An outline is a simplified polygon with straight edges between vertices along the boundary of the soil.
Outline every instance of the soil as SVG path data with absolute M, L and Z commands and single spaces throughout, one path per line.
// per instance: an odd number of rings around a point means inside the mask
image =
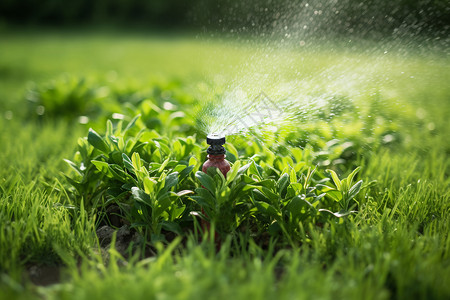
M 100 250 L 105 263 L 106 265 L 109 261 L 109 251 L 113 235 L 116 231 L 116 237 L 115 250 L 119 252 L 126 260 L 131 252 L 132 253 L 139 244 L 141 239 L 140 235 L 129 227 L 129 225 L 124 225 L 118 229 L 115 229 L 107 225 L 103 225 L 96 232 L 98 237 L 101 249 Z M 61 282 L 61 275 L 64 265 L 60 264 L 54 264 L 50 265 L 44 264 L 31 264 L 26 269 L 25 278 L 29 279 L 35 286 L 47 286 Z M 134 248 L 130 249 L 134 244 Z
M 133 252 L 141 240 L 141 236 L 135 231 L 131 229 L 129 225 L 124 225 L 117 230 L 114 229 L 108 225 L 104 225 L 96 231 L 99 241 L 101 248 L 107 253 L 110 248 L 114 233 L 116 232 L 116 239 L 114 247 L 124 258 L 127 258 L 130 252 Z
M 27 273 L 28 277 L 32 283 L 38 286 L 46 286 L 54 284 L 59 283 L 61 278 L 61 266 L 57 265 L 33 265 L 27 269 Z

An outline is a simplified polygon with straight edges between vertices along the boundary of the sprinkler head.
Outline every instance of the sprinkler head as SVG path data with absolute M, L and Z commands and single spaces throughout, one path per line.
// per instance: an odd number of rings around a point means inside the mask
M 225 136 L 217 134 L 211 134 L 207 136 L 207 144 L 211 146 L 207 149 L 207 153 L 213 155 L 222 155 L 226 153 L 226 149 L 222 146 L 225 144 Z
M 225 143 L 225 136 L 214 133 L 207 136 L 207 144 L 212 145 L 224 145 Z

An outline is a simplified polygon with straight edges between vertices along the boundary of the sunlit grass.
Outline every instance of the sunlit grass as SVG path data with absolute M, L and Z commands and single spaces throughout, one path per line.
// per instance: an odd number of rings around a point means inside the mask
M 360 154 L 353 163 L 362 167 L 359 177 L 369 184 L 358 198 L 358 212 L 339 224 L 327 224 L 325 228 L 305 228 L 312 240 L 303 246 L 272 253 L 262 250 L 252 242 L 232 243 L 230 237 L 217 254 L 214 243 L 189 238 L 185 247 L 175 242 L 156 257 L 140 261 L 136 258 L 126 263 L 111 249 L 109 261 L 98 252 L 94 234 L 95 221 L 91 214 L 57 204 L 68 198 L 53 189 L 60 189 L 66 167 L 62 159 L 72 157 L 78 137 L 88 134 L 84 125 L 64 120 L 25 120 L 26 108 L 24 97 L 28 80 L 41 85 L 66 73 L 113 86 L 122 85 L 138 89 L 149 86 L 150 78 L 177 79 L 193 96 L 209 94 L 208 85 L 222 91 L 228 78 L 234 80 L 247 71 L 235 66 L 245 63 L 252 55 L 252 48 L 218 41 L 205 42 L 187 37 L 169 38 L 121 35 L 43 33 L 7 34 L 0 45 L 0 123 L 2 148 L 0 158 L 0 295 L 6 299 L 23 297 L 75 299 L 112 298 L 247 299 L 252 297 L 263 299 L 334 299 L 338 298 L 365 299 L 446 299 L 450 294 L 446 279 L 450 278 L 449 166 L 448 101 L 450 97 L 448 59 L 435 53 L 426 54 L 382 55 L 377 49 L 366 52 L 355 50 L 316 51 L 312 48 L 296 50 L 277 62 L 295 62 L 300 78 L 324 88 L 327 84 L 326 74 L 370 73 L 369 79 L 348 93 L 359 106 L 360 121 L 347 126 L 336 121 L 338 132 L 332 132 L 331 122 L 304 124 L 303 130 L 311 133 L 311 138 L 322 149 L 331 138 L 361 140 Z M 62 264 L 66 266 L 61 284 L 38 289 L 31 285 L 24 272 L 30 264 Z M 370 142 L 387 128 L 395 130 L 392 136 L 396 142 L 385 144 Z M 12 120 L 5 119 L 5 108 L 13 112 Z M 286 80 L 299 79 L 287 70 Z M 103 122 L 96 125 L 99 131 L 105 131 Z M 370 130 L 363 128 L 371 122 L 376 125 Z M 222 78 L 213 78 L 207 74 L 221 74 Z

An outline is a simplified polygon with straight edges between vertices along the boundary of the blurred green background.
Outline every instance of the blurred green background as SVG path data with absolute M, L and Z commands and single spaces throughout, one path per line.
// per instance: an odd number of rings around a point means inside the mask
M 345 32 L 352 27 L 356 30 L 369 26 L 378 31 L 389 33 L 395 28 L 407 24 L 414 24 L 419 32 L 425 29 L 441 30 L 449 26 L 450 12 L 448 1 L 442 0 L 399 0 L 393 1 L 385 0 L 305 1 L 281 0 L 277 1 L 267 0 L 250 1 L 228 0 L 224 1 L 196 0 L 187 1 L 177 0 L 99 0 L 95 1 L 83 0 L 64 1 L 56 0 L 2 0 L 0 4 L 0 21 L 3 25 L 28 26 L 40 25 L 63 26 L 108 25 L 125 26 L 134 26 L 184 29 L 189 28 L 198 29 L 203 27 L 224 29 L 224 26 L 231 28 L 251 27 L 252 23 L 258 26 L 271 23 L 277 19 L 276 13 L 289 10 L 293 7 L 304 7 L 300 10 L 306 11 L 311 8 L 325 12 L 333 7 L 339 7 L 338 13 L 345 22 L 340 26 L 333 25 L 333 31 Z

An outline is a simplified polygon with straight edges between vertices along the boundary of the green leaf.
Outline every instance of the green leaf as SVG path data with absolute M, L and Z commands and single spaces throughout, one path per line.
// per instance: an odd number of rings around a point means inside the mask
M 227 174 L 227 183 L 228 183 L 232 182 L 235 178 L 237 174 L 241 164 L 240 161 L 236 161 L 233 165 L 230 170 Z
M 181 205 L 183 206 L 172 207 L 170 213 L 171 220 L 173 220 L 179 218 L 183 213 L 186 209 L 186 207 L 185 205 Z
M 163 221 L 161 225 L 164 230 L 169 231 L 175 233 L 179 235 L 182 235 L 183 233 L 182 229 L 178 223 L 174 222 L 167 221 Z
M 245 183 L 250 184 L 257 184 L 261 181 L 259 181 L 247 175 L 242 175 L 242 179 Z
M 116 137 L 112 135 L 107 135 L 107 136 L 109 140 L 117 150 L 120 150 L 119 145 L 119 138 Z
M 183 152 L 183 147 L 180 141 L 179 140 L 175 140 L 172 145 L 173 152 L 177 153 L 176 154 L 181 156 L 180 158 L 182 158 L 182 156 L 180 155 L 182 155 L 184 151 Z
M 183 169 L 179 174 L 179 180 L 180 182 L 184 180 L 191 172 L 194 168 L 194 165 L 189 165 L 189 166 Z
M 206 188 L 212 195 L 215 195 L 216 190 L 216 186 L 214 180 L 207 174 L 201 171 L 197 171 L 195 175 L 197 179 L 201 182 L 202 186 Z
M 151 200 L 148 194 L 141 190 L 137 187 L 132 187 L 131 189 L 133 198 L 137 201 L 144 204 L 149 207 L 153 207 L 152 206 Z
M 269 204 L 265 202 L 259 201 L 255 201 L 255 205 L 260 212 L 264 215 L 270 216 L 271 217 L 277 220 L 279 220 L 281 216 L 274 207 Z
M 362 187 L 363 180 L 361 180 L 356 183 L 356 184 L 351 187 L 348 193 L 348 200 L 350 200 L 356 196 L 359 192 L 361 189 L 361 185 Z
M 91 128 L 89 129 L 88 138 L 88 142 L 95 148 L 105 153 L 108 153 L 110 149 L 101 136 Z
M 197 164 L 198 160 L 193 156 L 191 157 L 190 158 L 188 164 L 190 166 L 195 166 Z
M 132 161 L 131 160 L 125 153 L 122 153 L 122 157 L 125 168 L 129 171 L 134 174 L 135 173 Z
M 346 211 L 342 210 L 338 212 L 333 212 L 329 210 L 325 209 L 320 209 L 317 211 L 321 212 L 325 212 L 334 215 L 336 217 L 340 218 L 345 217 L 353 213 L 356 213 L 356 211 Z
M 119 120 L 117 124 L 116 125 L 116 129 L 114 133 L 116 136 L 120 136 L 121 134 L 123 122 L 123 120 Z
M 178 172 L 176 172 L 169 174 L 165 179 L 164 190 L 167 191 L 178 183 Z
M 357 167 L 356 169 L 352 171 L 352 173 L 348 176 L 346 180 L 347 182 L 347 187 L 350 187 L 352 183 L 353 179 L 356 174 L 361 168 L 362 167 Z
M 216 185 L 216 189 L 217 191 L 221 191 L 225 186 L 226 184 L 226 180 L 223 174 L 220 170 L 220 169 L 214 167 L 210 167 L 207 171 L 207 174 L 214 179 Z
M 133 167 L 136 171 L 140 171 L 142 166 L 141 163 L 141 161 L 139 153 L 135 152 L 134 154 L 133 152 L 132 159 L 132 163 Z
M 167 210 L 172 203 L 174 198 L 175 197 L 170 197 L 169 193 L 166 193 L 157 199 L 157 207 L 155 211 L 156 216 L 160 216 L 163 212 Z
M 280 197 L 269 189 L 263 186 L 263 187 L 260 188 L 263 190 L 261 190 L 265 196 L 271 200 L 271 203 L 277 203 L 279 198 Z
M 234 185 L 231 189 L 229 198 L 231 199 L 235 199 L 239 197 L 243 197 L 245 195 L 243 192 L 243 188 L 244 188 L 248 185 L 244 182 L 239 182 L 238 184 Z
M 195 191 L 198 196 L 193 196 L 189 197 L 191 198 L 195 201 L 202 207 L 213 208 L 215 205 L 216 200 L 215 199 L 208 190 L 207 190 L 203 188 L 197 188 Z
M 111 164 L 111 160 L 112 158 L 112 162 L 117 165 L 122 165 L 123 163 L 123 161 L 122 152 L 116 150 L 111 152 L 110 151 L 109 157 L 110 157 L 109 161 Z
M 292 183 L 288 186 L 297 194 L 301 193 L 303 190 L 303 185 L 301 183 L 295 182 L 296 183 Z
M 237 173 L 236 177 L 238 177 L 247 171 L 249 167 L 250 167 L 252 163 L 249 163 L 245 165 L 240 168 L 239 169 Z
M 254 186 L 252 186 L 246 185 L 243 189 L 243 190 L 252 189 L 252 198 L 257 201 L 261 201 L 270 203 L 270 201 L 259 189 Z
M 157 182 L 153 179 L 149 177 L 145 177 L 143 181 L 144 188 L 146 193 L 149 194 L 150 194 L 154 193 L 155 189 L 155 187 L 157 184 Z
M 128 123 L 128 124 L 124 131 L 123 130 L 123 134 L 124 136 L 126 132 L 135 125 L 136 121 L 140 118 L 140 114 L 136 116 Z
M 314 168 L 311 172 L 311 168 L 308 168 L 308 170 L 305 180 L 304 184 L 304 188 L 307 189 L 307 187 L 308 187 L 313 176 L 316 171 L 316 168 Z M 336 177 L 337 179 L 337 176 Z
M 239 157 L 239 155 L 237 149 L 231 144 L 227 143 L 225 146 L 225 147 L 230 154 L 232 154 L 237 160 Z
M 337 175 L 333 170 L 329 169 L 326 170 L 326 171 L 331 174 L 333 181 L 337 189 L 337 190 L 341 191 L 341 181 L 340 181 L 338 176 Z
M 115 177 L 114 176 L 112 173 L 110 168 L 109 167 L 108 163 L 101 161 L 93 160 L 91 161 L 100 172 L 111 178 Z
M 107 122 L 106 136 L 110 136 L 113 135 L 113 125 L 110 119 L 108 119 Z
M 289 178 L 290 176 L 290 182 L 293 183 L 297 183 L 297 175 L 295 169 L 292 168 L 290 171 Z
M 74 180 L 70 177 L 64 174 L 65 179 L 73 186 L 78 190 L 80 188 L 81 188 L 82 185 L 78 182 Z
M 170 157 L 171 156 L 167 157 L 167 159 L 163 162 L 158 170 L 158 172 L 162 172 L 169 162 L 170 161 Z
M 264 179 L 266 180 L 262 180 L 258 182 L 257 181 L 257 185 L 263 186 L 269 189 L 274 190 L 276 189 L 277 182 L 275 180 L 271 179 Z
M 262 178 L 262 169 L 256 162 L 252 162 L 249 169 L 250 174 L 252 174 L 256 175 L 260 178 Z
M 316 211 L 316 210 L 313 205 L 306 200 L 299 196 L 295 196 L 295 197 L 291 199 L 285 208 L 291 215 L 294 219 L 298 219 L 302 220 L 308 217 L 311 211 Z
M 170 155 L 171 151 L 169 146 L 168 146 L 164 140 L 160 140 L 160 150 L 162 151 L 161 155 L 162 154 L 165 156 Z
M 70 167 L 76 171 L 78 175 L 83 176 L 82 172 L 81 171 L 77 165 L 73 162 L 67 159 L 64 159 L 64 161 L 68 164 L 69 164 Z
M 183 190 L 178 192 L 175 194 L 179 197 L 189 194 L 194 193 L 194 191 L 190 190 Z
M 342 193 L 336 190 L 331 190 L 326 192 L 326 195 L 335 201 L 338 202 L 341 200 L 342 200 Z
M 114 179 L 124 182 L 126 182 L 129 177 L 129 175 L 124 172 L 123 168 L 119 166 L 116 164 L 109 164 L 109 168 L 112 174 Z
M 283 199 L 286 194 L 287 188 L 290 182 L 290 178 L 288 174 L 286 173 L 284 173 L 279 179 L 277 183 L 278 191 L 281 197 L 282 197 Z

